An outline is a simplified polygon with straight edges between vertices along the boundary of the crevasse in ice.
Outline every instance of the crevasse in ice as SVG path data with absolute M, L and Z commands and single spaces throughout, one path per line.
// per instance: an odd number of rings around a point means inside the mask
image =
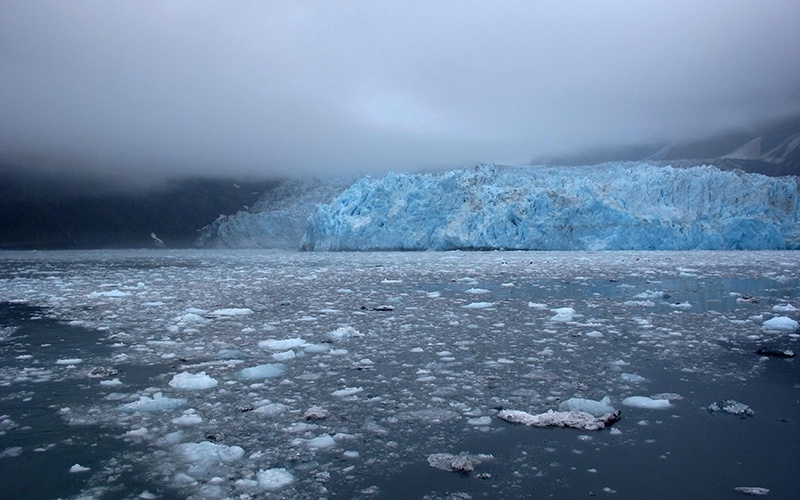
M 704 166 L 676 168 L 634 163 L 614 163 L 588 167 L 506 167 L 487 165 L 439 174 L 390 174 L 380 179 L 364 178 L 347 189 L 329 204 L 317 205 L 309 217 L 301 248 L 308 250 L 428 250 L 483 249 L 576 250 L 673 249 L 800 249 L 798 177 L 771 177 Z

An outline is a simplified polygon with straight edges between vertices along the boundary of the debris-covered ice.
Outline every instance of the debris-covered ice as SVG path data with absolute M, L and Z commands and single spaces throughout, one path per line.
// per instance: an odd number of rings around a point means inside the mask
M 723 413 L 741 417 L 745 417 L 754 416 L 755 412 L 747 405 L 732 399 L 726 399 L 710 404 L 707 410 L 711 413 Z
M 498 417 L 512 423 L 518 423 L 530 426 L 539 427 L 566 427 L 587 430 L 601 430 L 619 420 L 621 412 L 617 410 L 598 417 L 583 411 L 557 411 L 549 410 L 544 413 L 534 415 L 523 411 L 513 410 L 503 410 L 498 413 Z

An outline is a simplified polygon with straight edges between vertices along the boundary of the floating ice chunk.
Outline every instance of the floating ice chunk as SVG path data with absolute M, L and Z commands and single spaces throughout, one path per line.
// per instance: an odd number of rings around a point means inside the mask
M 598 338 L 603 337 L 603 336 L 602 332 L 596 330 L 592 330 L 594 331 L 591 331 L 584 333 L 585 336 L 594 338 Z
M 200 424 L 203 420 L 201 416 L 194 413 L 187 413 L 179 417 L 172 419 L 172 422 L 177 425 L 188 426 Z
M 105 386 L 110 387 L 123 385 L 123 383 L 118 379 L 120 378 L 114 378 L 110 380 L 102 380 L 98 383 L 102 386 Z
M 107 292 L 93 292 L 88 295 L 88 298 L 92 299 L 103 298 L 118 298 L 127 297 L 133 294 L 129 292 L 125 292 L 115 289 Z
M 331 339 L 335 341 L 347 339 L 351 337 L 361 337 L 362 335 L 359 331 L 354 328 L 350 326 L 344 326 L 327 333 L 326 336 Z
M 630 306 L 637 307 L 635 306 L 646 307 L 654 307 L 655 303 L 650 300 L 629 300 L 624 302 L 625 307 L 626 306 Z
M 316 354 L 328 352 L 332 348 L 327 344 L 309 344 L 304 348 L 304 352 L 311 354 Z
M 119 409 L 128 412 L 151 412 L 167 410 L 177 408 L 187 403 L 187 400 L 183 398 L 172 398 L 164 397 L 161 392 L 157 392 L 152 397 L 144 396 L 140 396 L 139 400 L 120 406 Z
M 775 312 L 781 312 L 785 313 L 790 312 L 797 312 L 799 309 L 794 306 L 790 304 L 781 304 L 773 306 L 772 311 Z
M 647 409 L 666 409 L 672 405 L 668 399 L 654 399 L 644 396 L 631 396 L 623 400 L 622 404 L 633 407 Z
M 293 475 L 284 468 L 273 468 L 265 470 L 260 470 L 256 476 L 260 488 L 269 491 L 276 491 L 294 482 L 295 479 Z
M 576 313 L 574 309 L 570 307 L 565 307 L 561 308 L 550 309 L 551 313 L 552 312 L 556 314 L 550 318 L 550 321 L 557 322 L 568 322 L 572 321 Z
M 629 373 L 622 373 L 620 378 L 624 381 L 630 383 L 640 383 L 646 381 L 646 378 L 641 376 L 637 374 Z
M 208 376 L 204 371 L 197 374 L 193 374 L 188 372 L 182 372 L 182 373 L 175 375 L 169 383 L 170 386 L 177 389 L 186 390 L 203 390 L 212 388 L 218 386 L 218 381 L 212 377 Z
M 437 291 L 433 291 L 435 292 L 430 292 L 426 293 L 426 297 L 429 298 L 437 298 L 441 297 L 441 293 Z
M 287 339 L 283 339 L 279 340 L 275 339 L 270 339 L 258 342 L 258 346 L 263 349 L 278 351 L 283 351 L 306 346 L 308 344 L 305 340 L 298 338 L 291 338 Z
M 268 403 L 257 407 L 253 411 L 254 413 L 266 416 L 267 417 L 272 417 L 277 416 L 284 413 L 290 408 L 285 405 L 280 403 Z
M 279 377 L 286 372 L 286 366 L 282 364 L 263 364 L 258 366 L 243 369 L 238 372 L 239 377 L 246 380 L 252 380 Z
M 428 456 L 427 460 L 430 466 L 439 469 L 452 472 L 457 472 L 468 473 L 474 471 L 475 467 L 484 461 L 493 459 L 493 455 L 485 454 L 474 455 L 463 452 L 457 455 L 445 453 L 435 453 Z
M 337 444 L 333 437 L 328 434 L 323 435 L 315 438 L 310 439 L 306 441 L 306 445 L 311 448 L 318 449 L 324 449 L 333 447 Z
M 664 299 L 669 298 L 669 294 L 665 292 L 661 291 L 654 291 L 648 290 L 633 296 L 634 299 Z
M 768 495 L 770 490 L 766 488 L 760 487 L 735 487 L 734 490 L 742 493 L 757 496 L 761 496 Z
M 59 359 L 54 363 L 57 365 L 74 365 L 79 364 L 83 362 L 83 359 L 79 358 L 67 358 L 65 359 Z
M 180 456 L 190 463 L 204 469 L 219 462 L 226 463 L 231 463 L 240 460 L 244 455 L 244 450 L 238 446 L 230 446 L 203 441 L 198 443 L 183 443 L 176 446 L 176 450 Z
M 547 307 L 547 305 L 543 303 L 540 303 L 528 302 L 528 304 L 527 304 L 529 308 L 540 309 L 546 309 Z
M 69 470 L 70 473 L 77 473 L 89 471 L 91 469 L 88 467 L 86 467 L 76 463 L 76 464 L 72 465 Z
M 615 410 L 610 404 L 610 398 L 606 397 L 599 401 L 580 398 L 571 398 L 561 402 L 559 405 L 559 409 L 565 411 L 572 411 L 589 413 L 593 416 L 598 417 L 614 412 Z
M 600 430 L 612 424 L 620 418 L 621 412 L 617 410 L 599 417 L 583 411 L 557 411 L 550 410 L 544 413 L 534 415 L 526 412 L 514 410 L 503 410 L 498 413 L 498 418 L 514 423 L 519 423 L 530 426 L 539 427 L 566 427 L 587 430 Z
M 483 309 L 492 307 L 496 304 L 493 302 L 475 302 L 468 304 L 461 307 L 468 309 Z
M 229 317 L 249 315 L 253 314 L 252 310 L 248 308 L 221 308 L 223 309 L 218 309 L 206 314 L 207 317 L 215 318 L 224 317 Z
M 478 288 L 473 288 L 475 287 L 468 289 L 463 293 L 476 294 L 486 294 L 490 293 L 490 291 L 486 289 Z
M 778 316 L 780 317 L 775 317 L 763 322 L 762 327 L 769 329 L 778 330 L 786 330 L 793 331 L 797 330 L 800 325 L 798 322 L 788 317 L 782 316 Z
M 176 318 L 177 323 L 182 324 L 201 324 L 208 323 L 209 320 L 198 314 L 194 313 L 187 313 Z
M 296 353 L 292 350 L 287 350 L 285 351 L 277 352 L 271 355 L 274 360 L 279 361 L 285 361 L 296 358 Z
M 711 413 L 725 413 L 740 417 L 745 417 L 754 416 L 754 411 L 746 404 L 731 399 L 728 399 L 717 402 L 715 402 L 708 406 L 708 411 Z
M 337 397 L 346 397 L 354 395 L 364 391 L 363 387 L 346 387 L 346 388 L 338 390 L 332 392 L 331 395 Z
M 478 417 L 467 419 L 467 423 L 474 426 L 486 426 L 491 425 L 491 417 L 487 416 Z

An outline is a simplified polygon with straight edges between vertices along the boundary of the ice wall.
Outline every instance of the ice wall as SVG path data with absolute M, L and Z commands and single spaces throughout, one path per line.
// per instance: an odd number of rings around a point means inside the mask
M 504 167 L 488 165 L 440 174 L 391 174 L 381 179 L 363 178 L 327 205 L 317 205 L 308 219 L 301 247 L 307 250 L 425 250 L 484 249 L 578 250 L 631 249 L 800 249 L 798 177 L 769 177 L 737 171 L 722 171 L 714 167 L 673 168 L 634 163 L 618 163 L 587 167 Z
M 196 242 L 197 246 L 211 248 L 280 248 L 296 250 L 300 246 L 306 227 L 306 221 L 314 206 L 319 203 L 328 203 L 349 186 L 355 182 L 356 178 L 343 176 L 323 179 L 317 178 L 285 181 L 277 187 L 263 194 L 260 200 L 252 207 L 227 216 L 221 216 L 216 221 L 201 229 Z

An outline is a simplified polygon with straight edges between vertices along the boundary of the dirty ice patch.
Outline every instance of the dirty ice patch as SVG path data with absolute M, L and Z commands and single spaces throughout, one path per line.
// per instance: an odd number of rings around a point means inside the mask
M 171 387 L 182 390 L 206 390 L 217 386 L 219 381 L 209 376 L 204 372 L 194 374 L 187 372 L 183 372 L 174 376 L 169 383 Z
M 278 377 L 282 375 L 286 372 L 286 366 L 282 364 L 263 364 L 254 367 L 246 368 L 238 372 L 239 378 L 246 380 L 255 380 Z
M 164 397 L 161 392 L 157 392 L 152 397 L 144 396 L 140 396 L 139 400 L 120 406 L 119 409 L 126 412 L 153 412 L 174 409 L 186 404 L 187 400 L 183 398 L 174 398 Z
M 632 396 L 624 399 L 622 402 L 623 405 L 645 409 L 666 409 L 672 405 L 668 399 L 654 399 L 644 396 Z
M 778 330 L 787 330 L 792 331 L 797 330 L 800 326 L 797 321 L 785 316 L 781 316 L 772 318 L 763 322 L 762 327 L 767 329 Z
M 304 347 L 308 344 L 305 340 L 298 338 L 291 338 L 287 339 L 271 339 L 260 341 L 258 344 L 259 348 L 276 351 L 284 351 L 296 348 Z

